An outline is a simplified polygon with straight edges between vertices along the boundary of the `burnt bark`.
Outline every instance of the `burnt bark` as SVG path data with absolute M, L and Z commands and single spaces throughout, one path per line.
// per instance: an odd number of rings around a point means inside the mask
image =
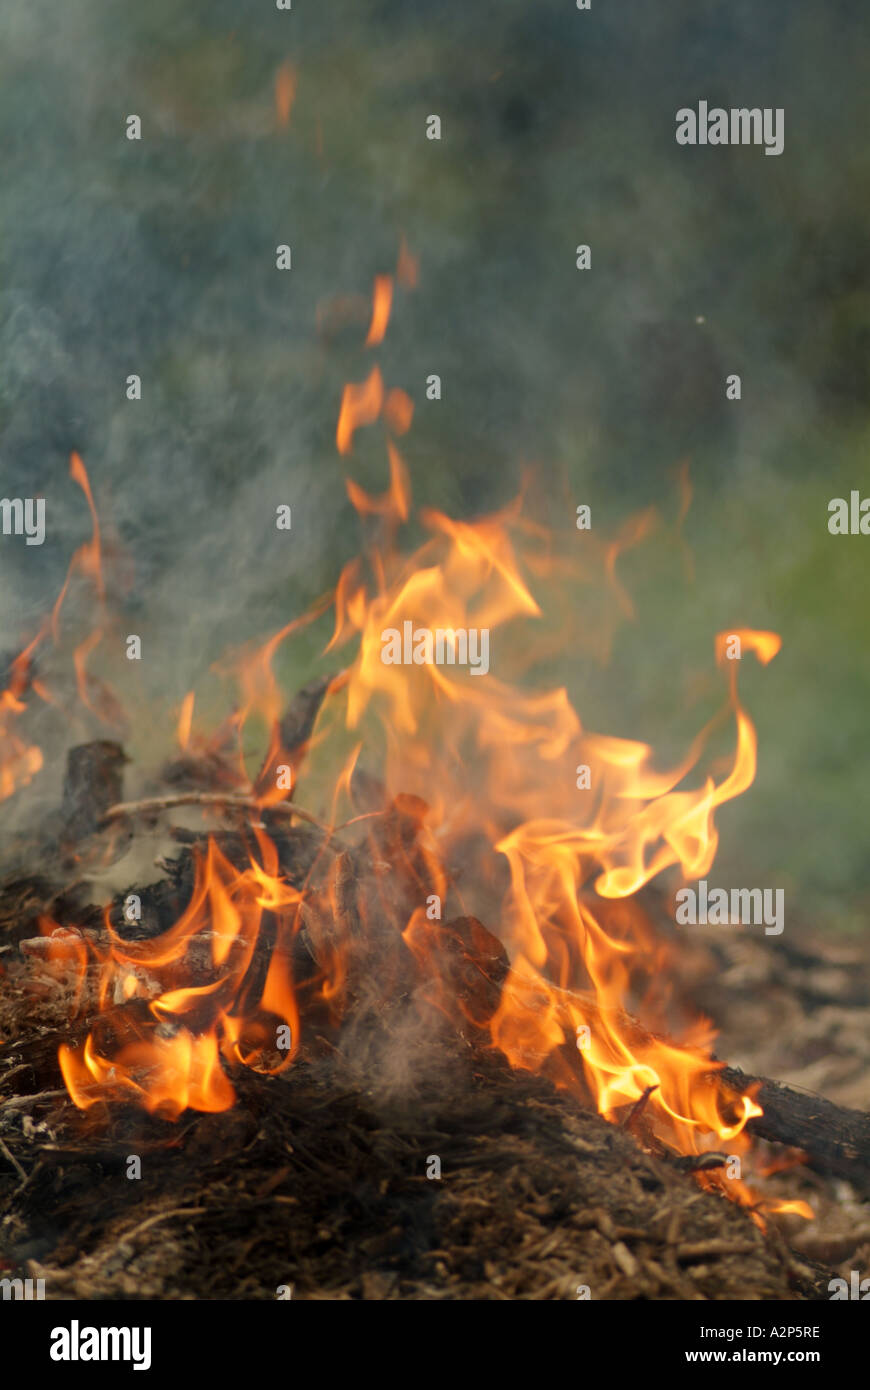
M 799 1149 L 806 1154 L 806 1165 L 821 1173 L 845 1179 L 865 1193 L 870 1193 L 870 1114 L 841 1107 L 815 1094 L 795 1090 L 777 1081 L 746 1075 L 738 1069 L 727 1067 L 717 1074 L 723 1084 L 741 1094 L 753 1089 L 754 1098 L 764 1111 L 763 1115 L 748 1121 L 747 1131 L 760 1138 Z
M 128 760 L 119 744 L 106 740 L 98 740 L 69 749 L 61 806 L 64 839 L 73 842 L 83 839 L 96 831 L 105 812 L 113 805 L 123 800 L 123 767 Z

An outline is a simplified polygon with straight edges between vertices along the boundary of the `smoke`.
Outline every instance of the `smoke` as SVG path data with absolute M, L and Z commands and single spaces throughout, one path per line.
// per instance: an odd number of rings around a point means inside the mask
M 6 0 L 0 15 L 0 116 L 4 133 L 4 194 L 0 211 L 0 472 L 4 497 L 46 496 L 45 546 L 0 536 L 0 651 L 17 651 L 55 599 L 71 553 L 90 533 L 87 509 L 67 470 L 73 448 L 88 467 L 100 516 L 129 560 L 129 581 L 116 587 L 117 643 L 130 631 L 143 636 L 142 668 L 128 675 L 136 711 L 171 708 L 230 644 L 271 631 L 303 609 L 357 549 L 355 522 L 343 488 L 345 466 L 364 487 L 384 486 L 383 436 L 362 431 L 350 461 L 337 457 L 333 434 L 342 385 L 380 362 L 387 385 L 407 389 L 417 408 L 407 454 L 416 499 L 463 515 L 497 507 L 515 492 L 524 464 L 537 465 L 529 506 L 558 526 L 571 527 L 574 503 L 588 500 L 600 525 L 652 500 L 668 506 L 670 469 L 688 457 L 697 490 L 686 536 L 703 557 L 694 590 L 650 583 L 640 622 L 652 645 L 624 660 L 660 662 L 665 635 L 650 606 L 664 601 L 690 667 L 704 665 L 715 628 L 736 621 L 783 630 L 790 677 L 759 702 L 762 757 L 756 823 L 734 823 L 769 859 L 814 835 L 816 886 L 866 875 L 856 816 L 827 814 L 825 830 L 788 795 L 790 772 L 814 739 L 820 765 L 832 762 L 866 671 L 848 640 L 828 651 L 838 592 L 866 592 L 865 572 L 842 549 L 814 568 L 815 539 L 828 497 L 853 480 L 869 372 L 861 218 L 868 173 L 866 85 L 849 57 L 860 45 L 863 5 L 677 3 L 577 9 L 561 0 L 469 6 L 462 1 L 348 0 L 279 12 L 260 0 L 156 0 L 122 9 L 106 0 Z M 674 143 L 674 112 L 699 100 L 785 109 L 785 153 L 775 160 L 752 148 L 685 150 Z M 317 308 L 336 295 L 369 295 L 374 275 L 392 270 L 402 231 L 422 264 L 419 291 L 398 297 L 385 344 L 367 353 L 352 327 L 334 337 L 317 330 Z M 654 740 L 684 673 L 669 666 L 643 706 L 621 680 L 594 700 L 586 722 Z M 275 121 L 274 79 L 288 61 L 299 79 L 286 130 Z M 724 400 L 723 377 L 734 370 L 744 381 L 740 407 Z M 141 741 L 167 734 L 163 715 L 141 715 Z M 313 644 L 287 661 L 301 684 L 313 659 Z M 424 400 L 428 373 L 443 376 L 443 401 Z M 843 692 L 834 719 L 821 719 L 830 684 Z M 428 114 L 442 116 L 442 141 L 425 141 Z M 850 783 L 826 798 L 849 806 L 861 788 Z M 277 245 L 292 246 L 293 270 L 275 269 Z M 292 532 L 274 527 L 279 504 L 293 507 Z M 820 585 L 827 604 L 815 618 L 805 598 Z M 142 141 L 125 139 L 128 114 L 142 118 Z M 575 247 L 591 246 L 591 270 L 576 270 Z M 142 400 L 126 399 L 126 378 L 141 376 Z M 86 592 L 68 610 L 86 624 Z M 809 688 L 804 699 L 788 700 L 789 682 Z M 580 681 L 567 652 L 561 678 Z M 746 867 L 779 878 L 781 864 Z M 782 834 L 758 831 L 784 815 Z

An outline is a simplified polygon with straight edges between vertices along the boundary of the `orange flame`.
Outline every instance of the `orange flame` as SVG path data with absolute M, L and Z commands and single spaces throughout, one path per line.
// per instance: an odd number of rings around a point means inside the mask
M 195 693 L 192 689 L 185 696 L 181 704 L 177 726 L 177 740 L 179 747 L 182 751 L 187 749 L 190 741 L 195 697 Z
M 295 99 L 297 84 L 296 70 L 289 61 L 282 64 L 277 71 L 275 81 L 275 105 L 277 121 L 279 128 L 286 128 L 289 123 L 290 115 Z
M 51 615 L 51 627 L 53 638 L 57 643 L 60 612 L 67 593 L 72 575 L 79 572 L 92 580 L 99 603 L 103 602 L 105 595 L 102 567 L 100 527 L 87 473 L 79 455 L 73 451 L 70 462 L 70 476 L 78 483 L 85 495 L 92 520 L 92 535 L 90 540 L 82 544 L 73 555 L 66 578 Z
M 60 613 L 74 574 L 80 573 L 91 581 L 101 610 L 105 599 L 100 528 L 87 473 L 80 457 L 73 452 L 70 462 L 70 475 L 83 491 L 92 518 L 92 536 L 74 552 L 61 590 L 51 612 L 42 623 L 36 634 L 12 662 L 7 686 L 0 694 L 0 800 L 5 800 L 31 781 L 42 768 L 44 760 L 41 749 L 15 732 L 14 723 L 26 713 L 28 704 L 24 697 L 30 691 L 46 704 L 59 704 L 47 685 L 33 675 L 33 661 L 39 647 L 50 632 L 56 645 L 60 639 L 59 627 Z M 122 721 L 120 706 L 108 687 L 88 674 L 86 669 L 87 657 L 102 638 L 102 627 L 97 627 L 74 649 L 73 660 L 78 692 L 83 705 L 105 722 L 117 725 Z
M 354 434 L 357 428 L 374 423 L 380 415 L 384 399 L 383 379 L 379 368 L 374 367 L 365 382 L 358 384 L 349 383 L 344 387 L 336 435 L 336 443 L 340 454 L 349 454 L 352 450 Z
M 696 734 L 674 767 L 661 769 L 648 743 L 585 731 L 565 688 L 520 682 L 536 659 L 561 649 L 542 629 L 565 589 L 578 582 L 603 592 L 606 623 L 634 615 L 631 600 L 616 572 L 620 556 L 652 535 L 659 519 L 653 509 L 629 520 L 607 544 L 584 538 L 582 556 L 557 554 L 553 536 L 523 515 L 521 498 L 491 516 L 464 522 L 430 509 L 418 517 L 427 537 L 411 556 L 398 551 L 395 533 L 410 513 L 410 486 L 404 462 L 389 438 L 390 487 L 375 497 L 347 478 L 348 496 L 378 541 L 344 569 L 335 590 L 237 663 L 242 697 L 233 721 L 239 736 L 250 719 L 265 724 L 269 741 L 264 771 L 282 757 L 280 718 L 284 700 L 272 668 L 277 647 L 333 607 L 335 624 L 326 651 L 357 644 L 344 676 L 330 687 L 331 712 L 316 742 L 317 782 L 330 806 L 329 866 L 297 888 L 281 875 L 277 848 L 252 816 L 250 832 L 258 848 L 240 868 L 211 841 L 198 863 L 191 901 L 174 926 L 153 941 L 128 942 L 107 922 L 110 952 L 96 961 L 103 1015 L 82 1047 L 61 1049 L 61 1066 L 71 1096 L 82 1109 L 101 1098 L 129 1099 L 174 1118 L 186 1107 L 219 1110 L 233 1103 L 232 1068 L 284 1069 L 298 1052 L 302 1016 L 291 962 L 293 942 L 304 921 L 323 937 L 314 974 L 304 986 L 337 1023 L 352 993 L 354 962 L 346 855 L 331 844 L 337 830 L 370 836 L 373 900 L 354 906 L 363 933 L 396 919 L 426 1002 L 482 1032 L 514 1067 L 543 1072 L 612 1120 L 626 1118 L 661 1144 L 691 1156 L 727 1145 L 730 1155 L 749 1152 L 746 1124 L 762 1112 L 751 1094 L 736 1095 L 719 1083 L 709 1024 L 669 1020 L 661 979 L 673 956 L 635 898 L 640 889 L 669 868 L 693 878 L 707 872 L 717 849 L 716 809 L 750 787 L 756 772 L 756 732 L 738 697 L 737 664 L 745 649 L 766 666 L 781 647 L 777 634 L 738 628 L 715 637 L 715 657 L 729 674 L 722 712 Z M 350 454 L 356 430 L 382 417 L 392 435 L 409 429 L 414 407 L 404 391 L 388 392 L 377 366 L 363 382 L 344 387 L 336 434 L 338 453 Z M 510 956 L 509 973 L 492 1008 L 485 993 L 460 999 L 445 959 L 466 963 L 466 946 L 487 944 L 473 913 L 494 924 Z M 393 818 L 366 811 L 335 827 L 365 762 L 375 765 Z M 381 342 L 389 320 L 393 280 L 377 277 L 368 343 Z M 706 753 L 713 729 L 734 719 L 734 751 L 724 770 Z M 698 1179 L 754 1204 L 748 1188 L 709 1171 Z M 416 267 L 402 239 L 396 282 L 416 284 Z M 254 784 L 258 807 L 272 806 L 278 795 L 263 772 Z M 193 693 L 183 704 L 178 742 L 189 739 Z M 374 822 L 396 837 L 388 849 L 375 837 Z M 283 1027 L 291 1041 L 278 1051 L 274 1035 Z M 264 944 L 268 948 L 265 972 L 254 967 Z M 97 530 L 87 564 L 99 563 Z M 689 504 L 686 474 L 680 520 Z
M 410 252 L 404 234 L 400 240 L 400 246 L 396 271 L 397 281 L 401 287 L 407 290 L 412 290 L 417 287 L 419 279 L 419 261 Z
M 407 393 L 398 388 L 394 388 L 387 394 L 383 408 L 384 417 L 390 429 L 397 434 L 403 434 L 409 429 L 412 421 L 414 408 L 413 403 Z
M 390 466 L 390 488 L 378 498 L 370 496 L 350 478 L 345 479 L 346 489 L 350 500 L 360 516 L 379 515 L 395 522 L 408 520 L 410 505 L 410 487 L 407 469 L 400 455 L 392 442 L 388 440 L 388 447 Z
M 274 1072 L 284 1069 L 298 1048 L 299 1026 L 288 950 L 300 895 L 280 878 L 273 844 L 260 835 L 260 861 L 252 856 L 248 868 L 238 871 L 210 839 L 206 855 L 199 860 L 191 903 L 171 930 L 155 940 L 128 943 L 107 923 L 111 951 L 101 962 L 100 994 L 105 1007 L 112 999 L 123 1000 L 127 1008 L 109 1008 L 104 1016 L 112 1031 L 110 1055 L 103 1055 L 97 1034 L 92 1032 L 80 1049 L 62 1045 L 59 1056 L 64 1079 L 74 1103 L 84 1109 L 102 1099 L 129 1099 L 175 1120 L 187 1107 L 216 1112 L 230 1107 L 236 1095 L 219 1059 Z M 277 936 L 267 977 L 254 1000 L 246 998 L 246 983 L 266 911 L 277 919 Z M 274 1038 L 279 1027 L 287 1026 L 291 1040 L 282 1059 Z M 145 982 L 159 977 L 168 985 L 151 999 Z M 204 974 L 211 977 L 204 983 L 190 982 Z M 271 1051 L 277 1060 L 266 1062 Z
M 371 323 L 365 345 L 370 346 L 375 345 L 383 341 L 389 321 L 392 303 L 393 291 L 393 281 L 390 275 L 379 275 L 375 277 L 374 288 L 373 311 Z
M 28 707 L 22 698 L 31 682 L 31 658 L 40 639 L 40 634 L 12 661 L 8 687 L 0 693 L 0 800 L 5 800 L 22 786 L 28 784 L 43 766 L 43 752 L 35 745 L 30 745 L 13 731 L 14 722 Z

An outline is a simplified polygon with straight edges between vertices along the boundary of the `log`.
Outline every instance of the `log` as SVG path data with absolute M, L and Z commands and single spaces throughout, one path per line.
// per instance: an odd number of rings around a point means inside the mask
M 83 839 L 96 831 L 106 811 L 123 798 L 123 768 L 128 760 L 119 744 L 106 740 L 99 740 L 71 748 L 68 753 L 62 798 L 61 813 L 64 839 L 73 843 Z
M 810 1092 L 799 1091 L 773 1080 L 750 1076 L 735 1068 L 726 1067 L 717 1074 L 722 1084 L 741 1094 L 757 1086 L 754 1098 L 764 1111 L 762 1116 L 751 1119 L 747 1124 L 747 1132 L 760 1138 L 803 1150 L 807 1165 L 818 1172 L 847 1180 L 864 1193 L 870 1194 L 870 1114 L 841 1107 Z
M 845 1108 L 812 1093 L 799 1091 L 774 1080 L 745 1074 L 739 1069 L 725 1065 L 711 1067 L 710 1077 L 736 1098 L 749 1094 L 763 1110 L 763 1115 L 749 1120 L 746 1126 L 747 1134 L 802 1151 L 805 1166 L 825 1176 L 832 1176 L 847 1180 L 861 1193 L 870 1195 L 870 1114 Z M 621 1011 L 609 1011 L 626 1037 L 639 1043 L 657 1040 L 671 1041 L 649 1031 L 635 1017 Z M 549 984 L 548 989 L 565 1000 L 566 1008 L 571 1002 L 581 1007 L 586 1018 L 592 1020 L 605 1014 L 593 997 L 583 993 L 564 990 Z M 566 1048 L 565 1052 L 574 1063 L 573 1048 Z
M 193 805 L 231 811 L 238 810 L 252 815 L 265 815 L 264 809 L 255 798 L 241 794 L 186 791 L 177 793 L 108 805 L 98 818 L 97 825 L 102 828 L 113 820 L 129 816 L 142 815 L 154 815 L 166 810 L 184 806 Z M 268 814 L 274 817 L 298 818 L 326 832 L 330 829 L 308 811 L 283 802 L 268 808 Z

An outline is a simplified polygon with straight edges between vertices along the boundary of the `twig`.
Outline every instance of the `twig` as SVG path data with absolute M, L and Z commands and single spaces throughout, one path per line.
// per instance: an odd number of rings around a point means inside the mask
M 243 794 L 202 792 L 191 791 L 115 804 L 105 812 L 100 821 L 101 826 L 124 816 L 152 813 L 184 805 L 193 805 L 244 810 L 274 816 L 298 817 L 330 835 L 333 830 L 312 814 L 291 803 L 280 802 L 266 807 L 262 801 Z
M 685 1172 L 698 1172 L 711 1171 L 724 1166 L 729 1162 L 729 1156 L 725 1153 L 718 1151 L 708 1151 L 698 1155 L 688 1155 L 679 1157 L 673 1160 L 676 1167 Z
M 28 1182 L 28 1175 L 22 1166 L 8 1148 L 4 1141 L 0 1137 L 0 1151 L 3 1155 L 15 1169 L 24 1183 Z
M 22 1107 L 33 1101 L 42 1101 L 48 1099 L 54 1099 L 68 1096 L 66 1089 L 57 1089 L 24 1096 L 14 1096 L 0 1102 L 0 1109 L 9 1109 Z
M 657 1082 L 646 1087 L 640 1097 L 633 1105 L 631 1109 L 621 1125 L 626 1130 L 631 1130 L 632 1126 L 642 1113 L 650 1097 L 655 1090 L 659 1089 L 660 1083 Z
M 182 1207 L 170 1209 L 156 1214 L 128 1231 L 121 1233 L 118 1237 L 118 1242 L 130 1240 L 151 1226 L 163 1220 L 176 1216 L 190 1216 L 203 1213 L 208 1209 L 200 1206 L 187 1208 Z
M 0 1077 L 0 1081 L 5 1082 L 13 1076 L 27 1069 L 27 1064 L 21 1063 L 20 1065 L 14 1066 L 8 1070 Z M 11 946 L 9 949 L 13 949 Z

